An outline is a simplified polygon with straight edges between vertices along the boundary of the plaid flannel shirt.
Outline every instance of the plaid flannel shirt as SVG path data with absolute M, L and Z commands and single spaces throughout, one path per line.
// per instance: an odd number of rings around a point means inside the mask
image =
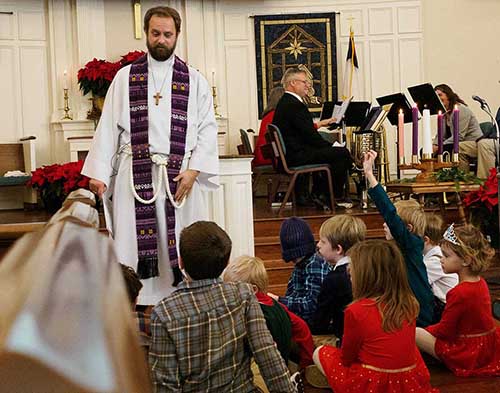
M 149 360 L 155 392 L 255 392 L 250 364 L 253 355 L 269 387 L 270 392 L 293 392 L 289 373 L 267 328 L 263 314 L 250 285 L 241 283 L 224 283 L 219 279 L 211 279 L 180 283 L 177 290 L 170 296 L 164 299 L 154 308 L 151 318 L 152 337 L 149 355 Z
M 289 280 L 286 293 L 284 297 L 279 297 L 279 301 L 287 306 L 289 310 L 301 317 L 309 324 L 314 313 L 317 307 L 317 299 L 320 292 L 321 286 L 324 280 L 332 268 L 317 252 L 308 259 L 297 263 Z

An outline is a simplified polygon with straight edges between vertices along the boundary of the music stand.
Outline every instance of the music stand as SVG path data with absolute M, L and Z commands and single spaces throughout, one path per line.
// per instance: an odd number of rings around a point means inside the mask
M 347 109 L 344 117 L 347 127 L 360 127 L 365 119 L 370 108 L 370 102 L 364 101 L 351 101 L 351 102 Z M 338 105 L 341 103 L 337 103 Z
M 445 114 L 446 110 L 439 97 L 430 83 L 426 83 L 416 86 L 408 87 L 408 90 L 413 100 L 416 104 L 421 114 L 424 109 L 429 109 L 431 115 L 435 115 L 440 111 Z
M 327 119 L 332 117 L 333 112 L 335 104 L 333 101 L 325 101 L 323 104 L 320 115 L 320 120 L 322 120 Z
M 389 95 L 385 96 L 376 98 L 379 105 L 382 106 L 389 104 L 393 104 L 387 116 L 387 118 L 391 124 L 391 125 L 396 126 L 398 125 L 398 118 L 399 110 L 402 110 L 404 114 L 404 123 L 412 123 L 412 109 L 408 100 L 403 93 L 396 93 Z

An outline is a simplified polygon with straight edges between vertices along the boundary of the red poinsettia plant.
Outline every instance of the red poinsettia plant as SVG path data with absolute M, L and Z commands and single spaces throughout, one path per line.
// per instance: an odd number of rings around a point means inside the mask
M 465 206 L 469 207 L 471 209 L 485 207 L 491 213 L 498 204 L 498 185 L 497 172 L 496 168 L 491 168 L 490 172 L 488 177 L 482 186 L 478 190 L 469 192 L 465 197 L 463 201 Z
M 84 95 L 88 94 L 90 92 L 97 97 L 103 97 L 105 96 L 114 77 L 119 69 L 131 63 L 144 54 L 146 52 L 140 51 L 132 51 L 122 56 L 120 60 L 116 62 L 108 62 L 110 61 L 95 58 L 87 63 L 85 66 L 78 71 L 78 81 L 80 89 Z
M 41 199 L 49 210 L 57 210 L 69 193 L 77 189 L 82 188 L 89 189 L 89 178 L 81 174 L 84 161 L 79 161 L 62 164 L 55 164 L 41 167 L 32 172 L 31 178 L 28 182 L 28 186 L 39 190 Z

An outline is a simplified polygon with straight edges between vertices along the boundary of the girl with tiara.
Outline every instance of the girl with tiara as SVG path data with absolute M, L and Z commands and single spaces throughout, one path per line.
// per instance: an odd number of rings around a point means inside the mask
M 419 312 L 419 305 L 409 286 L 404 260 L 399 248 L 393 243 L 388 241 L 371 240 L 355 244 L 348 253 L 351 259 L 350 270 L 354 301 L 345 309 L 343 342 L 340 349 L 326 345 L 318 347 L 313 354 L 313 359 L 318 368 L 326 377 L 331 388 L 337 393 L 363 393 L 367 392 L 380 393 L 439 392 L 431 387 L 429 373 L 416 346 L 415 339 L 416 319 Z
M 492 316 L 490 295 L 486 282 L 479 274 L 487 269 L 494 252 L 478 229 L 470 225 L 463 226 L 455 229 L 452 223 L 445 233 L 441 245 L 443 255 L 441 262 L 444 273 L 458 273 L 459 283 L 446 294 L 446 305 L 440 322 L 425 329 L 417 328 L 416 338 L 418 347 L 444 363 L 453 373 L 459 376 L 500 376 L 500 331 L 496 326 Z

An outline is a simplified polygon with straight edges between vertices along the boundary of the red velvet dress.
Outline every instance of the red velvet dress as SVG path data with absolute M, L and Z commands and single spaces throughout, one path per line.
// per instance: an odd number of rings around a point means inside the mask
M 344 324 L 344 334 L 342 348 L 338 349 L 330 346 L 323 346 L 319 352 L 319 358 L 331 388 L 337 393 L 404 393 L 416 392 L 423 393 L 440 391 L 431 387 L 429 373 L 416 346 L 415 339 L 416 323 L 404 323 L 400 330 L 389 333 L 383 332 L 381 316 L 374 301 L 370 299 L 362 299 L 348 306 L 345 311 Z
M 453 373 L 459 376 L 500 376 L 500 329 L 496 327 L 491 312 L 491 301 L 489 292 L 486 282 L 481 278 L 476 282 L 462 282 L 448 292 L 446 297 L 447 301 L 441 320 L 438 324 L 427 327 L 427 331 L 436 337 L 435 350 L 436 354 Z
M 268 124 L 272 123 L 275 111 L 273 110 L 265 115 L 262 120 L 261 123 L 258 137 L 254 151 L 254 159 L 252 163 L 254 167 L 266 165 L 272 165 L 271 159 L 265 159 L 262 154 L 261 147 L 266 144 L 265 133 L 266 135 Z

